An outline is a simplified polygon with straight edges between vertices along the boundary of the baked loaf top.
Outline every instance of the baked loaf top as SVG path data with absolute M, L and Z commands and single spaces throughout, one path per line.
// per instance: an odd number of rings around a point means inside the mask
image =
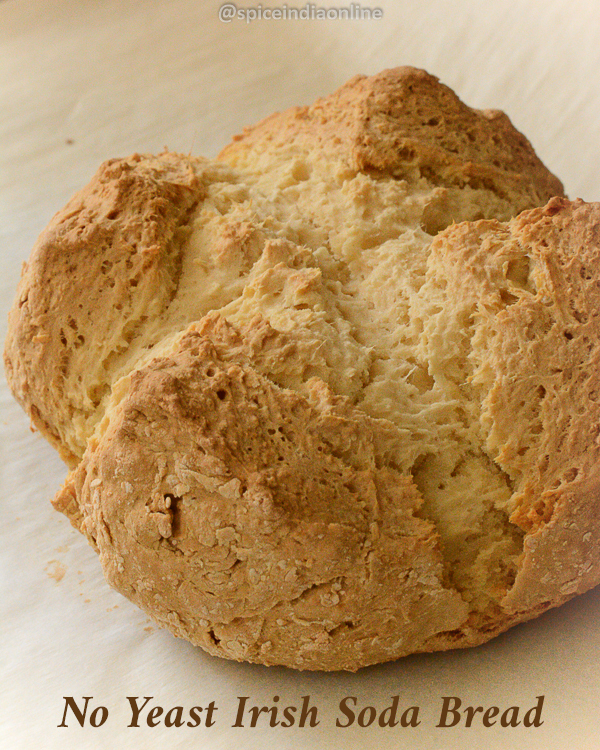
M 401 67 L 369 78 L 359 76 L 315 105 L 273 115 L 234 139 L 214 161 L 168 153 L 109 161 L 53 220 L 26 265 L 11 318 L 5 356 L 8 382 L 36 425 L 73 469 L 54 502 L 95 545 L 108 581 L 166 627 L 212 653 L 237 659 L 309 669 L 350 669 L 418 652 L 477 644 L 599 583 L 599 393 L 600 205 L 566 201 L 560 184 L 501 112 L 472 110 L 426 72 Z

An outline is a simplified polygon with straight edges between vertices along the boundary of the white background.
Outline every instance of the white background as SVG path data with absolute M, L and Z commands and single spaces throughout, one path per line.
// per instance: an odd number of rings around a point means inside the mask
M 138 151 L 174 150 L 212 156 L 243 126 L 291 104 L 309 103 L 355 75 L 407 63 L 427 69 L 448 84 L 471 106 L 503 108 L 532 142 L 543 161 L 562 178 L 569 196 L 600 200 L 600 9 L 596 2 L 497 0 L 379 1 L 385 17 L 380 21 L 265 21 L 220 23 L 217 14 L 220 3 L 136 0 L 6 0 L 0 3 L 0 331 L 2 337 L 22 264 L 48 219 L 92 176 L 102 159 Z M 43 440 L 31 431 L 3 381 L 0 385 L 1 513 L 0 536 L 0 750 L 79 748 L 258 748 L 490 748 L 600 748 L 600 589 L 471 651 L 413 657 L 353 674 L 308 674 L 216 660 L 152 626 L 146 616 L 105 585 L 94 552 L 48 502 L 66 475 L 65 468 Z M 541 728 L 435 728 L 442 698 L 456 694 L 465 704 L 531 707 L 537 695 L 546 695 Z M 299 703 L 304 694 L 320 709 L 317 728 L 230 728 L 240 694 L 261 706 L 280 694 L 280 705 Z M 152 705 L 192 707 L 214 701 L 218 707 L 213 728 L 128 728 L 127 696 L 153 696 Z M 422 724 L 416 728 L 335 728 L 339 699 L 352 694 L 363 704 L 384 708 L 397 693 L 402 707 L 419 705 Z M 101 728 L 80 728 L 71 716 L 68 728 L 60 728 L 65 696 L 93 696 L 90 706 L 106 705 L 110 716 Z

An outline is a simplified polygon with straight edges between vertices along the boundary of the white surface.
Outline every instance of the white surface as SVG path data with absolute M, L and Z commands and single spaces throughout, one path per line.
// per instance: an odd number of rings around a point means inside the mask
M 600 10 L 595 2 L 494 0 L 377 2 L 385 13 L 383 21 L 218 22 L 218 2 L 128 0 L 41 2 L 7 1 L 0 3 L 0 331 L 1 337 L 21 268 L 39 231 L 105 158 L 164 147 L 212 156 L 241 127 L 288 105 L 307 102 L 332 90 L 356 72 L 371 73 L 403 63 L 425 67 L 454 88 L 471 106 L 503 108 L 532 141 L 543 161 L 563 179 L 569 196 L 600 200 L 600 76 Z M 265 748 L 490 748 L 600 748 L 600 589 L 472 651 L 414 657 L 352 675 L 298 673 L 219 661 L 152 627 L 144 614 L 105 585 L 94 552 L 49 503 L 66 471 L 44 440 L 29 432 L 27 420 L 0 384 L 2 514 L 0 554 L 0 749 L 38 748 Z M 538 695 L 546 695 L 541 728 L 434 727 L 444 695 L 457 695 L 466 704 L 530 707 Z M 314 728 L 231 728 L 238 695 L 261 706 L 280 694 L 280 705 L 299 703 L 304 694 L 319 708 L 320 725 Z M 155 696 L 152 705 L 189 707 L 214 701 L 218 708 L 214 727 L 130 728 L 126 696 Z M 344 696 L 357 696 L 360 705 L 386 706 L 399 693 L 401 706 L 420 705 L 421 725 L 415 728 L 336 728 L 337 705 Z M 106 705 L 110 716 L 101 728 L 80 728 L 71 715 L 68 728 L 58 728 L 64 708 L 63 696 L 94 696 L 89 706 Z

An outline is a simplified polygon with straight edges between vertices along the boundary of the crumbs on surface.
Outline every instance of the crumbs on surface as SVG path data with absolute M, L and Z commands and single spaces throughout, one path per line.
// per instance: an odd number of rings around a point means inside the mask
M 66 567 L 62 563 L 57 560 L 49 561 L 44 570 L 50 578 L 54 579 L 56 583 L 60 582 L 66 573 Z

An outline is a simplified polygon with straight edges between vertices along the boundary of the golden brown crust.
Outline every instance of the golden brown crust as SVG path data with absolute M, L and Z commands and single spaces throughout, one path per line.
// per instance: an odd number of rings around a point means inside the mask
M 359 76 L 317 104 L 273 116 L 247 131 L 220 154 L 226 165 L 172 154 L 110 161 L 43 233 L 21 282 L 5 353 L 9 383 L 35 422 L 74 469 L 53 502 L 96 547 L 108 580 L 162 624 L 209 651 L 232 658 L 311 669 L 354 669 L 410 653 L 475 645 L 599 583 L 598 397 L 600 206 L 564 200 L 561 187 L 502 113 L 472 111 L 431 75 L 403 67 L 368 78 Z
M 503 605 L 509 611 L 525 611 L 545 603 L 559 603 L 598 584 L 600 554 L 600 492 L 600 406 L 595 374 L 600 371 L 600 288 L 596 279 L 600 260 L 600 205 L 556 198 L 543 207 L 520 215 L 508 225 L 512 236 L 523 249 L 532 265 L 530 287 L 498 320 L 497 333 L 488 332 L 490 355 L 487 366 L 496 369 L 496 382 L 484 404 L 484 417 L 492 421 L 488 444 L 502 466 L 509 467 L 515 478 L 515 509 L 511 520 L 529 531 L 524 544 L 524 558 L 517 578 Z M 528 428 L 516 431 L 513 424 L 522 419 Z
M 106 431 L 85 457 L 71 479 L 85 521 L 81 527 L 98 548 L 110 584 L 167 623 L 177 622 L 176 631 L 215 654 L 272 664 L 293 663 L 299 668 L 352 668 L 406 653 L 448 624 L 457 628 L 465 617 L 466 606 L 459 595 L 443 586 L 443 566 L 433 525 L 414 516 L 421 501 L 411 478 L 377 465 L 376 422 L 347 404 L 316 379 L 310 386 L 310 400 L 275 385 L 256 372 L 245 355 L 243 341 L 225 322 L 213 317 L 183 335 L 173 353 L 134 373 Z
M 544 203 L 554 196 L 563 194 L 562 184 L 539 160 L 526 138 L 514 128 L 505 114 L 495 110 L 478 111 L 467 106 L 451 90 L 425 71 L 402 66 L 370 77 L 356 76 L 330 96 L 318 100 L 310 107 L 298 107 L 272 115 L 253 127 L 248 128 L 220 153 L 220 158 L 234 164 L 246 164 L 262 151 L 294 146 L 322 151 L 325 157 L 341 156 L 350 167 L 362 171 L 375 171 L 410 180 L 423 177 L 440 186 L 485 188 L 510 201 L 514 212 Z
M 38 429 L 47 437 L 71 466 L 75 464 L 85 448 L 69 438 L 72 423 L 95 412 L 108 389 L 106 368 L 109 359 L 126 346 L 136 326 L 151 316 L 159 315 L 175 291 L 180 263 L 178 229 L 186 226 L 191 209 L 199 200 L 197 180 L 189 160 L 172 154 L 149 158 L 140 156 L 106 161 L 91 183 L 58 212 L 41 236 L 25 268 L 11 314 L 4 360 L 10 385 Z
M 600 296 L 596 270 L 600 261 L 600 205 L 554 198 L 544 207 L 522 213 L 506 225 L 495 222 L 456 225 L 435 238 L 429 262 L 446 281 L 448 294 L 462 297 L 460 314 L 474 322 L 467 384 L 481 400 L 480 420 L 488 454 L 511 477 L 511 521 L 526 532 L 516 580 L 502 599 L 503 616 L 513 616 L 511 622 L 525 620 L 599 583 L 600 491 L 598 468 L 600 457 L 600 411 L 596 382 L 600 359 Z

